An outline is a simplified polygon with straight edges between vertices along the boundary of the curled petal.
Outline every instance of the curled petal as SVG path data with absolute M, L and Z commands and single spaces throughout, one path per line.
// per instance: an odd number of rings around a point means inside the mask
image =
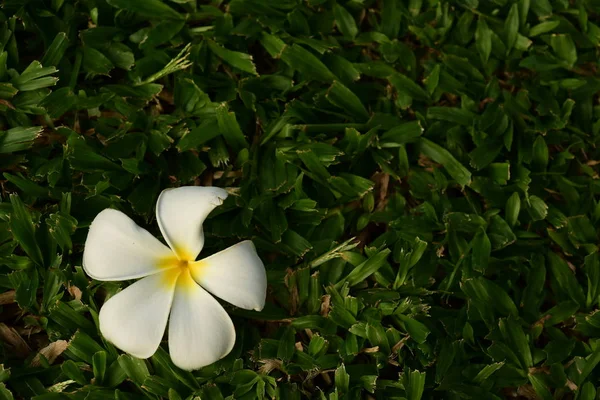
M 167 242 L 180 259 L 191 261 L 195 259 L 200 252 L 204 244 L 204 236 L 202 228 L 203 221 L 214 208 L 222 204 L 227 195 L 225 190 L 215 187 L 205 187 L 190 186 L 164 190 L 159 197 L 156 208 L 157 221 L 164 237 Z
M 169 349 L 171 357 L 175 365 L 185 370 L 193 370 L 209 365 L 226 356 L 233 348 L 235 341 L 235 331 L 231 319 L 219 303 L 208 293 L 195 283 L 187 269 L 181 275 L 177 283 L 169 324 Z
M 191 269 L 193 278 L 205 289 L 214 295 L 238 307 L 246 309 L 253 309 L 259 311 L 263 309 L 265 302 L 267 282 L 265 267 L 257 254 L 252 241 L 243 241 L 220 252 L 192 264 Z
M 160 265 L 162 260 L 173 257 L 173 252 L 167 247 L 123 213 L 112 209 L 106 209 L 97 215 L 91 224 L 85 245 L 83 257 L 83 266 L 86 273 L 93 278 L 102 281 L 108 281 L 134 279 L 157 273 L 161 271 Z
M 175 269 L 141 279 L 109 299 L 100 310 L 99 319 L 101 333 L 106 339 L 122 350 L 139 358 L 147 358 L 153 355 L 157 349 L 164 334 L 172 302 L 179 269 Z

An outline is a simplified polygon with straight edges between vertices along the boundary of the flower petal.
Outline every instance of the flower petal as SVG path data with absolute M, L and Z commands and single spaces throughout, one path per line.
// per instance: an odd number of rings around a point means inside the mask
M 105 209 L 97 215 L 91 224 L 85 245 L 83 257 L 83 267 L 86 273 L 92 278 L 103 281 L 135 279 L 156 273 L 161 271 L 160 265 L 161 261 L 173 256 L 173 252 L 167 247 L 123 213 L 112 209 Z
M 247 240 L 239 243 L 211 256 L 192 264 L 190 269 L 194 280 L 211 293 L 216 296 L 238 307 L 246 309 L 253 309 L 259 311 L 263 309 L 265 302 L 267 282 L 265 268 L 252 242 Z
M 189 186 L 173 189 L 166 189 L 160 194 L 156 207 L 156 214 L 158 223 L 165 240 L 181 260 L 194 261 L 204 245 L 204 236 L 202 228 L 203 221 L 214 208 L 222 204 L 227 195 L 225 190 L 215 187 L 206 187 Z
M 180 273 L 180 268 L 168 271 L 143 278 L 112 297 L 101 308 L 99 316 L 100 328 L 102 335 L 120 349 L 139 358 L 147 358 L 153 355 L 157 349 L 164 334 L 173 298 L 177 278 Z
M 235 331 L 232 321 L 221 305 L 207 292 L 195 283 L 187 269 L 180 275 L 175 292 L 169 325 L 169 335 L 168 339 L 171 358 L 175 365 L 185 370 L 197 369 L 213 363 L 226 356 L 233 348 L 235 341 Z

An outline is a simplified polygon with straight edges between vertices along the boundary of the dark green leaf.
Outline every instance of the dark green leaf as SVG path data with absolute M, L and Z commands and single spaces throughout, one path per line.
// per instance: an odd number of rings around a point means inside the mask
M 400 73 L 395 74 L 388 77 L 390 82 L 395 88 L 398 92 L 409 96 L 415 99 L 427 102 L 430 100 L 429 95 L 424 89 L 412 80 L 406 76 Z
M 477 24 L 475 35 L 475 41 L 477 50 L 483 62 L 487 64 L 492 48 L 492 40 L 491 31 L 483 18 L 479 18 Z
M 333 74 L 320 60 L 307 50 L 296 44 L 284 47 L 284 49 L 281 54 L 281 59 L 287 63 L 291 67 L 310 77 L 325 82 L 333 82 L 336 78 Z
M 255 66 L 250 55 L 244 53 L 232 51 L 227 49 L 220 46 L 215 42 L 209 39 L 208 44 L 211 51 L 228 64 L 243 71 L 256 75 L 257 75 L 256 67 Z
M 36 229 L 32 217 L 21 200 L 17 195 L 11 195 L 10 200 L 12 207 L 12 212 L 10 216 L 10 229 L 15 239 L 31 259 L 38 265 L 43 265 L 43 258 L 42 253 L 36 239 Z
M 160 0 L 108 0 L 108 2 L 111 6 L 135 12 L 145 16 L 156 18 L 181 19 L 184 17 Z
M 41 127 L 16 127 L 0 133 L 0 153 L 11 153 L 28 149 L 33 145 L 33 141 L 39 136 L 42 130 Z
M 471 173 L 453 157 L 451 153 L 435 143 L 425 138 L 421 138 L 421 149 L 423 153 L 434 161 L 444 166 L 452 178 L 454 178 L 459 185 L 469 185 L 471 181 Z
M 508 52 L 514 47 L 516 42 L 519 29 L 519 10 L 517 4 L 513 4 L 504 23 L 505 44 Z
M 327 92 L 327 99 L 334 105 L 343 109 L 354 119 L 361 121 L 367 120 L 369 118 L 369 114 L 360 100 L 354 93 L 338 81 L 335 81 Z
M 346 8 L 336 3 L 333 7 L 333 11 L 335 19 L 337 26 L 341 33 L 351 39 L 353 39 L 357 35 L 358 31 L 354 17 L 348 12 Z
M 248 147 L 248 144 L 243 134 L 237 121 L 235 113 L 228 111 L 226 104 L 221 104 L 216 109 L 216 113 L 219 130 L 227 142 L 234 150 L 238 151 L 243 148 Z

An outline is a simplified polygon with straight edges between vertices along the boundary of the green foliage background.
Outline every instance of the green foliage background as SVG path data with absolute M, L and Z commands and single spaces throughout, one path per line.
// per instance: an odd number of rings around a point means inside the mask
M 600 386 L 600 261 L 598 250 L 600 135 L 599 78 L 600 0 L 242 0 L 203 2 L 188 0 L 4 0 L 0 13 L 0 155 L 2 202 L 0 206 L 0 337 L 2 341 L 0 399 L 325 399 L 597 399 L 596 386 Z M 207 255 L 250 237 L 268 268 L 269 291 L 266 309 L 259 313 L 229 308 L 239 335 L 233 352 L 220 362 L 193 373 L 178 370 L 169 360 L 166 344 L 148 361 L 123 355 L 98 335 L 97 314 L 105 299 L 128 284 L 91 282 L 81 269 L 82 248 L 90 221 L 105 207 L 119 208 L 157 235 L 153 206 L 161 189 L 182 185 L 212 185 L 230 188 L 231 197 L 206 221 Z

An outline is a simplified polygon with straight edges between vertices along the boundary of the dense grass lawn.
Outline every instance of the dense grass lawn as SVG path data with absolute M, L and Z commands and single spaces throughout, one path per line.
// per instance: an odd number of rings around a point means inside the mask
M 595 400 L 600 386 L 600 262 L 597 224 L 600 219 L 600 104 L 600 0 L 154 0 L 5 0 L 0 7 L 0 329 L 0 399 L 81 400 L 124 399 L 483 399 Z M 166 336 L 158 351 L 146 361 L 122 352 L 99 334 L 98 312 L 105 301 L 132 283 L 93 281 L 82 269 L 82 254 L 91 220 L 106 207 L 121 210 L 158 238 L 155 204 L 162 189 L 190 185 L 226 187 L 230 197 L 206 219 L 204 257 L 250 238 L 268 270 L 267 306 L 257 313 L 223 303 L 238 333 L 233 351 L 220 361 L 196 371 L 181 371 L 170 359 Z

